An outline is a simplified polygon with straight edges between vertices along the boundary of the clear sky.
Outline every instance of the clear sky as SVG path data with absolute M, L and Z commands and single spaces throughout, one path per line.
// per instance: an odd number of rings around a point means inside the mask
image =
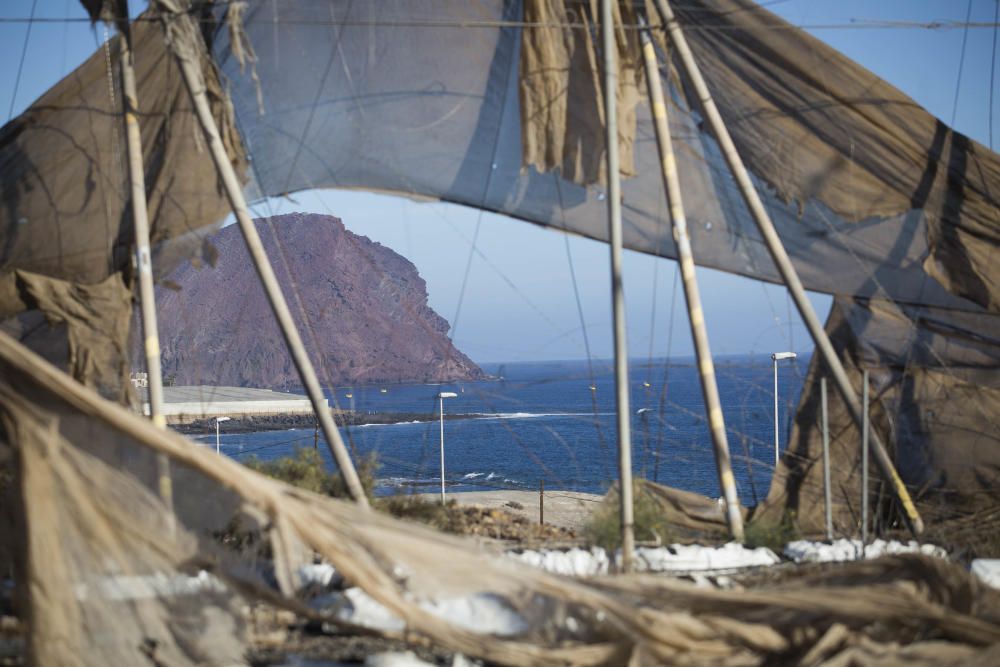
M 455 343 L 477 362 L 581 358 L 586 355 L 581 327 L 585 325 L 593 356 L 611 355 L 610 300 L 607 245 L 564 235 L 528 224 L 454 205 L 419 203 L 396 197 L 354 192 L 326 191 L 303 193 L 256 208 L 259 213 L 302 211 L 336 214 L 352 230 L 385 244 L 412 260 L 428 283 L 431 306 L 455 326 Z M 919 28 L 911 24 L 966 21 L 967 0 L 770 0 L 769 9 L 820 38 L 904 91 L 948 124 L 990 146 L 988 107 L 994 27 Z M 699 268 L 698 274 L 714 354 L 766 353 L 791 348 L 804 353 L 812 346 L 782 288 Z M 14 91 L 28 24 L 3 20 L 30 16 L 34 0 L 4 0 L 0 10 L 0 114 L 17 113 L 89 55 L 104 38 L 104 28 L 77 21 L 36 23 L 30 28 L 26 62 Z M 628 316 L 630 357 L 663 356 L 668 350 L 675 263 L 627 252 L 624 269 Z M 677 291 L 671 354 L 683 356 L 693 353 L 681 293 Z M 37 0 L 35 17 L 55 19 L 84 17 L 78 0 Z M 971 0 L 971 22 L 993 23 L 997 0 Z M 572 255 L 583 312 L 582 326 L 567 258 L 567 244 Z M 1000 146 L 1000 91 L 995 91 L 994 139 Z M 822 319 L 828 310 L 830 298 L 815 294 L 813 301 Z M 961 85 L 957 85 L 963 39 L 967 39 Z M 481 228 L 474 253 L 470 243 L 481 216 Z M 466 266 L 470 265 L 464 296 L 458 309 Z M 134 12 L 145 3 L 132 0 Z

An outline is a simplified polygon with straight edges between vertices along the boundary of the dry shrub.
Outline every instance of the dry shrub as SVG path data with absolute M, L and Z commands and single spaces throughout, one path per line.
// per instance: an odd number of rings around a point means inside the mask
M 296 447 L 294 455 L 269 461 L 262 461 L 253 455 L 243 462 L 248 468 L 300 488 L 313 492 L 339 498 L 350 498 L 347 487 L 341 473 L 329 473 L 318 449 Z M 372 501 L 376 474 L 378 469 L 377 455 L 373 453 L 359 461 L 356 470 L 367 498 Z
M 665 515 L 654 497 L 638 481 L 633 483 L 633 515 L 635 540 L 639 542 L 647 542 L 668 543 L 672 538 L 672 531 Z M 584 527 L 584 537 L 593 545 L 612 551 L 620 547 L 621 541 L 620 501 L 617 487 L 613 487 L 606 495 L 604 499 L 593 513 Z

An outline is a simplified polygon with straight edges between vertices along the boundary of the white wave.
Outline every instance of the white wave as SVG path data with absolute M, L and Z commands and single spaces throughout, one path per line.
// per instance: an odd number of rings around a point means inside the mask
M 486 473 L 478 472 L 473 472 L 467 474 L 463 476 L 463 479 L 474 479 L 482 476 Z
M 413 421 L 408 421 L 388 423 L 370 423 L 357 425 L 355 428 L 380 427 L 392 426 L 409 425 L 416 424 L 429 423 L 428 421 L 412 420 Z
M 380 478 L 376 480 L 376 485 L 382 487 L 401 487 L 422 486 L 436 484 L 440 483 L 439 478 L 418 478 L 396 477 L 389 477 L 385 478 Z
M 470 416 L 479 420 L 504 419 L 531 419 L 535 418 L 590 417 L 596 416 L 594 412 L 556 412 L 542 413 L 515 412 L 511 413 L 474 413 Z M 605 412 L 603 413 L 596 413 L 597 416 L 607 416 L 615 414 L 611 412 Z

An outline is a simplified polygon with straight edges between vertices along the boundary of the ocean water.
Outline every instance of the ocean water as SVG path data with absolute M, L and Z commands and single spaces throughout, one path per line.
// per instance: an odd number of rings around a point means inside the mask
M 444 400 L 445 414 L 463 416 L 444 421 L 446 485 L 449 492 L 495 489 L 535 490 L 543 480 L 546 488 L 603 493 L 618 475 L 613 372 L 610 362 L 563 361 L 536 363 L 483 364 L 484 370 L 499 379 L 473 383 L 395 385 L 341 388 L 327 394 L 333 404 L 364 412 L 438 413 L 437 393 L 450 390 L 458 395 Z M 720 495 L 696 368 L 691 359 L 673 359 L 668 367 L 663 359 L 630 364 L 631 416 L 634 473 L 666 484 L 712 496 Z M 717 362 L 717 375 L 737 484 L 744 503 L 752 503 L 766 495 L 773 467 L 773 380 L 770 356 L 720 358 Z M 380 463 L 376 493 L 434 492 L 439 489 L 440 426 L 438 420 L 342 428 L 344 438 L 360 456 L 376 452 Z M 297 447 L 313 447 L 317 436 L 312 428 L 221 436 L 222 452 L 238 460 L 253 456 L 265 461 L 292 454 Z M 779 373 L 780 439 L 784 448 L 808 363 L 808 357 L 782 363 Z M 317 445 L 328 464 L 333 467 L 321 434 Z M 207 445 L 215 446 L 215 435 L 198 438 Z

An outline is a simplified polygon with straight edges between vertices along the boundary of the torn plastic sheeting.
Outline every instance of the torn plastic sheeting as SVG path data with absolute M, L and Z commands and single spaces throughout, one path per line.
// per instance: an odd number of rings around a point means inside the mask
M 676 544 L 666 547 L 636 549 L 635 566 L 636 572 L 706 571 L 775 565 L 780 562 L 780 558 L 769 549 L 763 547 L 751 548 L 732 542 L 719 547 L 708 547 L 697 545 L 684 545 Z
M 668 547 L 641 547 L 636 550 L 634 567 L 636 572 L 701 572 L 773 565 L 779 563 L 781 559 L 768 548 L 748 548 L 736 543 L 729 543 L 719 547 L 674 544 Z M 607 574 L 610 570 L 610 561 L 604 549 L 595 547 L 588 551 L 581 549 L 572 549 L 568 551 L 529 550 L 509 555 L 522 562 L 551 573 L 574 576 L 591 576 Z M 615 554 L 615 561 L 620 563 L 620 554 Z
M 993 588 L 1000 589 L 1000 559 L 974 559 L 971 565 L 971 571 L 980 581 Z
M 206 592 L 225 593 L 227 589 L 220 580 L 205 570 L 201 570 L 196 576 L 170 575 L 161 572 L 142 576 L 121 576 L 107 577 L 92 582 L 76 584 L 74 590 L 77 600 L 84 601 L 91 595 L 96 595 L 99 599 L 121 601 L 159 598 L 201 594 Z
M 530 566 L 552 573 L 571 576 L 594 576 L 608 573 L 610 563 L 604 548 L 594 547 L 588 551 L 580 548 L 574 548 L 567 551 L 553 550 L 527 550 L 517 553 L 512 552 L 507 555 Z
M 947 558 L 947 552 L 941 547 L 930 544 L 920 544 L 914 541 L 904 542 L 877 539 L 865 546 L 860 540 L 839 539 L 830 543 L 801 540 L 790 542 L 784 547 L 784 555 L 797 563 L 808 562 L 837 562 L 879 558 L 886 555 L 916 553 L 941 558 Z
M 528 628 L 527 623 L 497 596 L 489 593 L 476 593 L 465 596 L 421 600 L 417 603 L 424 610 L 459 627 L 478 633 L 500 636 L 512 636 L 525 632 Z M 398 632 L 405 630 L 405 623 L 384 606 L 368 595 L 361 588 L 353 587 L 344 591 L 319 598 L 313 601 L 312 606 L 320 609 L 332 606 L 335 618 L 352 624 L 383 631 Z

